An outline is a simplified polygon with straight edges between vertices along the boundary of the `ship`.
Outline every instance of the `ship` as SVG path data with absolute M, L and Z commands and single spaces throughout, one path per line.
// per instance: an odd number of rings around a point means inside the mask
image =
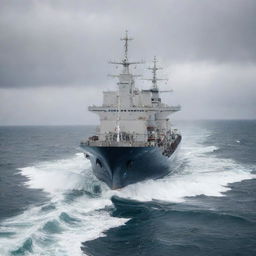
M 95 134 L 82 141 L 80 145 L 83 149 L 86 158 L 90 160 L 93 172 L 96 177 L 107 184 L 110 189 L 119 189 L 131 184 L 143 181 L 149 179 L 157 179 L 166 175 L 171 172 L 170 163 L 180 143 L 182 138 L 177 129 L 173 129 L 168 116 L 180 110 L 180 105 L 176 106 L 170 106 L 162 102 L 160 95 L 165 92 L 171 92 L 172 90 L 163 91 L 159 90 L 158 81 L 167 79 L 161 79 L 157 77 L 157 71 L 162 68 L 158 66 L 156 57 L 154 57 L 153 64 L 149 68 L 152 72 L 152 78 L 146 79 L 151 81 L 148 89 L 140 89 L 135 86 L 135 80 L 138 76 L 131 72 L 131 66 L 143 63 L 142 61 L 133 62 L 128 60 L 128 43 L 131 39 L 126 31 L 126 35 L 120 39 L 124 42 L 124 53 L 121 61 L 110 61 L 109 64 L 120 65 L 121 69 L 118 75 L 112 75 L 118 79 L 117 86 L 117 90 L 103 92 L 103 104 L 100 106 L 89 106 L 88 110 L 98 115 L 100 120 L 100 124 L 96 129 Z

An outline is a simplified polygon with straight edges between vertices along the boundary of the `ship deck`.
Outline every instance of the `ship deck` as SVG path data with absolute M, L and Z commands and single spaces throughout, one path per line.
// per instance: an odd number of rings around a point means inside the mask
M 154 145 L 151 145 L 147 142 L 137 142 L 119 141 L 121 142 L 113 141 L 102 141 L 96 140 L 98 141 L 83 140 L 85 141 L 81 141 L 81 145 L 87 146 L 98 147 L 149 147 Z

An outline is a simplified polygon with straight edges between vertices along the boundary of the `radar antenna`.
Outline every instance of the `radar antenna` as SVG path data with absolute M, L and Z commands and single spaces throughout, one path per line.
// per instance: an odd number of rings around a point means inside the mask
M 126 30 L 125 33 L 125 37 L 120 38 L 121 41 L 124 41 L 124 57 L 122 61 L 109 61 L 109 64 L 122 65 L 124 68 L 124 73 L 129 73 L 129 65 L 141 64 L 145 63 L 143 61 L 131 62 L 128 61 L 128 41 L 130 41 L 134 39 L 129 37 L 128 36 L 128 30 Z

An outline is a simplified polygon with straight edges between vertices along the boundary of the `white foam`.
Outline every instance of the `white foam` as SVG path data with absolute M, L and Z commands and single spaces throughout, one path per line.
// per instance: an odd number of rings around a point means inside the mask
M 108 212 L 104 211 L 99 212 L 95 211 L 88 212 L 87 206 L 85 198 L 80 198 L 80 207 L 84 206 L 85 210 L 83 212 L 83 208 L 78 208 L 78 203 L 70 204 L 65 204 L 61 203 L 57 205 L 55 210 L 44 213 L 39 207 L 34 207 L 26 211 L 20 215 L 6 220 L 0 229 L 0 232 L 15 232 L 16 236 L 0 239 L 4 246 L 0 248 L 0 255 L 9 255 L 10 251 L 18 249 L 29 238 L 31 238 L 33 242 L 33 255 L 45 255 L 43 256 L 60 255 L 67 256 L 72 255 L 76 256 L 79 255 L 83 255 L 80 248 L 82 242 L 94 239 L 103 235 L 104 230 L 125 224 L 128 219 L 117 218 L 111 217 Z M 48 233 L 43 230 L 44 225 L 51 221 L 57 221 L 62 229 L 62 233 Z M 63 212 L 76 219 L 79 222 L 72 224 L 66 223 L 59 218 Z M 50 239 L 51 243 L 47 244 L 42 243 L 42 242 Z M 98 202 L 98 205 L 101 209 L 103 205 Z
M 42 211 L 41 207 L 33 207 L 27 210 L 22 214 L 6 220 L 0 227 L 0 232 L 15 232 L 14 236 L 6 238 L 1 238 L 1 242 L 6 246 L 0 248 L 0 255 L 9 255 L 9 252 L 18 249 L 30 237 L 33 242 L 33 255 L 43 255 L 47 256 L 52 255 L 75 255 L 83 255 L 80 248 L 82 242 L 90 240 L 102 236 L 104 231 L 110 228 L 122 225 L 127 221 L 127 219 L 111 217 L 107 211 L 96 211 L 112 204 L 110 197 L 101 196 L 93 198 L 89 196 L 85 193 L 71 200 L 66 200 L 66 196 L 74 190 L 93 192 L 92 188 L 95 183 L 100 186 L 103 191 L 108 188 L 94 177 L 88 160 L 84 158 L 83 154 L 77 154 L 69 159 L 65 159 L 40 163 L 34 166 L 22 168 L 21 173 L 30 179 L 26 184 L 31 188 L 41 189 L 50 194 L 50 200 L 47 204 L 55 207 L 47 211 Z M 44 225 L 51 221 L 57 221 L 64 232 L 54 234 L 48 234 L 43 231 Z M 63 212 L 78 220 L 77 224 L 72 225 L 67 223 L 59 218 Z M 53 242 L 44 246 L 42 242 L 47 239 Z
M 117 195 L 121 197 L 125 197 L 141 201 L 162 200 L 173 202 L 184 202 L 187 197 L 202 195 L 211 196 L 223 196 L 223 192 L 225 192 L 230 189 L 227 185 L 230 183 L 241 181 L 247 179 L 256 178 L 256 176 L 246 171 L 239 169 L 233 169 L 235 170 L 220 171 L 205 171 L 200 170 L 196 173 L 190 173 L 179 175 L 176 174 L 165 179 L 161 179 L 153 181 L 151 180 L 137 184 L 131 185 L 115 193 Z
M 110 193 L 123 197 L 140 201 L 163 200 L 171 202 L 184 202 L 186 198 L 201 195 L 221 197 L 225 195 L 223 193 L 230 189 L 229 184 L 243 180 L 256 178 L 256 175 L 252 173 L 248 167 L 243 166 L 230 159 L 224 159 L 215 157 L 209 153 L 213 152 L 219 148 L 212 146 L 203 146 L 190 137 L 191 138 L 182 138 L 185 142 L 182 146 L 178 156 L 173 167 L 174 174 L 169 175 L 163 179 L 153 180 L 149 180 L 128 186 L 119 191 L 111 192 Z M 185 168 L 177 173 L 175 167 L 180 168 L 181 164 L 185 164 Z
M 36 165 L 19 169 L 23 175 L 29 178 L 27 185 L 31 188 L 42 189 L 46 192 L 53 194 L 67 190 L 72 189 L 82 189 L 86 181 L 86 175 L 90 175 L 90 171 L 87 169 L 91 167 L 90 166 L 89 160 L 85 159 L 82 153 L 80 153 L 69 159 L 64 159 L 46 162 L 40 163 Z

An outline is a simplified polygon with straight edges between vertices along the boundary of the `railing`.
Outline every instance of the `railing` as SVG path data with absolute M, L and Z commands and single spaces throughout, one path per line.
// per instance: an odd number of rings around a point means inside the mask
M 82 145 L 93 146 L 112 146 L 129 147 L 154 146 L 162 147 L 164 148 L 169 147 L 169 144 L 176 140 L 176 139 L 178 135 L 177 133 L 172 133 L 170 132 L 160 137 L 156 135 L 150 134 L 134 134 L 123 132 L 120 133 L 119 143 L 117 140 L 117 134 L 112 132 L 108 133 L 104 134 L 105 139 L 101 140 L 100 139 L 101 135 L 95 135 L 90 137 L 86 140 L 81 142 Z M 138 136 L 143 136 L 143 140 L 138 140 Z
M 174 106 L 169 106 L 165 104 L 163 104 L 163 106 L 156 107 L 152 106 L 133 106 L 132 108 L 130 107 L 123 107 L 121 110 L 121 112 L 134 112 L 139 111 L 137 112 L 158 111 L 178 111 L 182 108 L 181 107 L 180 105 Z M 92 105 L 94 106 L 89 106 L 88 109 L 90 111 L 109 112 L 117 112 L 117 106 L 109 105 L 96 106 Z

